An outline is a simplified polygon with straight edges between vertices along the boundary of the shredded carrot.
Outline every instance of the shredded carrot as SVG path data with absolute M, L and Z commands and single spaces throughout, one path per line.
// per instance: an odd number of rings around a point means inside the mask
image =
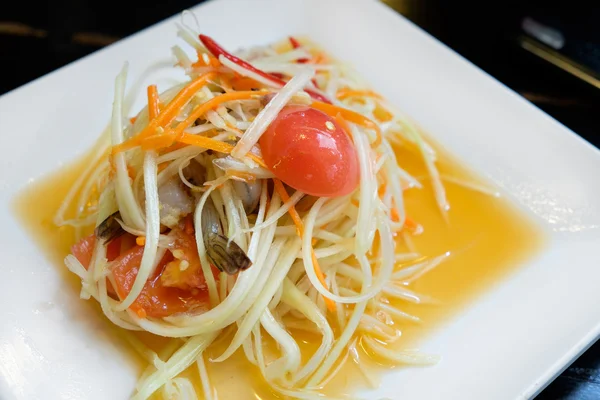
M 383 122 L 387 122 L 393 119 L 393 115 L 378 102 L 375 109 L 374 108 L 373 114 L 379 121 Z
M 130 165 L 128 165 L 127 168 L 128 174 L 129 176 L 132 180 L 135 179 L 136 175 L 136 170 Z
M 415 221 L 408 216 L 405 216 L 405 221 L 404 225 L 408 228 L 412 230 L 417 229 L 418 225 Z M 394 203 L 391 209 L 391 217 L 392 221 L 396 222 L 400 222 L 400 216 L 397 208 Z M 378 194 L 380 198 L 383 196 L 387 188 L 387 183 L 384 182 L 378 189 Z M 358 201 L 356 201 L 356 206 L 358 206 Z M 354 204 L 354 198 L 351 202 Z
M 303 223 L 297 211 L 293 205 L 289 211 L 289 213 L 296 227 L 297 233 L 301 238 L 304 234 L 304 228 Z M 274 178 L 273 180 L 275 189 L 284 202 L 287 202 L 290 198 L 281 180 Z
M 182 122 L 173 130 L 169 130 L 152 135 L 148 135 L 144 133 L 147 128 L 134 138 L 136 143 L 132 145 L 134 147 L 140 145 L 146 150 L 151 149 L 158 149 L 170 146 L 176 141 L 188 144 L 193 144 L 213 150 L 229 154 L 233 148 L 231 145 L 204 137 L 197 135 L 190 135 L 199 138 L 193 143 L 189 143 L 182 139 L 185 135 L 184 130 L 200 117 L 208 111 L 215 108 L 220 104 L 229 101 L 251 98 L 260 94 L 262 92 L 252 91 L 243 91 L 226 93 L 213 98 L 195 108 L 186 119 Z M 258 157 L 249 153 L 249 157 L 264 167 L 264 162 Z M 161 113 L 149 123 L 149 126 L 160 119 L 163 113 Z M 198 140 L 208 146 L 202 146 L 197 144 Z M 123 150 L 116 147 L 112 150 L 118 152 Z M 158 127 L 154 129 L 160 131 L 163 127 Z M 167 112 L 172 103 L 164 111 Z
M 115 158 L 111 155 L 108 156 L 109 166 L 109 179 L 112 180 L 116 174 L 116 165 L 114 159 Z
M 224 118 L 223 118 L 227 127 L 232 130 L 240 137 L 243 135 L 243 131 L 242 131 L 229 121 Z M 223 116 L 220 112 L 219 115 Z
M 141 146 L 143 150 L 156 150 L 173 146 L 174 140 L 174 135 L 167 132 L 167 133 L 158 134 L 154 135 L 144 138 L 141 142 Z
M 288 211 L 297 229 L 297 233 L 300 238 L 302 238 L 304 234 L 304 224 L 294 206 L 292 205 Z M 311 256 L 315 272 L 319 280 L 324 287 L 327 288 L 327 284 L 325 280 L 325 276 L 320 267 L 311 243 Z M 273 179 L 275 189 L 284 202 L 288 202 L 290 198 L 282 182 L 278 178 Z M 335 310 L 335 303 L 330 299 L 324 296 L 323 297 L 328 308 L 331 312 Z
M 367 103 L 364 97 L 357 97 L 359 98 L 354 98 L 354 102 L 364 105 Z
M 182 133 L 180 137 L 176 139 L 178 142 L 183 143 L 188 145 L 192 145 L 208 149 L 222 153 L 226 154 L 230 154 L 234 147 L 233 145 L 223 142 L 206 137 L 192 134 Z M 252 153 L 248 153 L 248 157 L 250 158 L 262 167 L 267 167 L 263 160 L 259 157 Z
M 316 55 L 310 60 L 309 59 L 309 63 L 315 64 L 319 64 L 324 62 L 325 60 L 326 62 L 326 57 L 322 54 L 324 53 L 320 53 Z
M 405 226 L 410 229 L 415 229 L 420 225 L 408 216 L 405 216 Z M 392 221 L 397 222 L 401 219 L 400 218 L 397 208 L 395 206 L 391 208 L 391 217 Z M 351 204 L 352 204 L 357 207 L 359 206 L 359 201 L 356 199 L 351 199 Z M 385 184 L 380 187 L 379 192 L 379 196 L 381 196 L 383 192 L 382 189 L 385 188 Z
M 351 140 L 353 140 L 351 135 L 350 132 L 351 132 L 350 127 L 347 122 L 342 116 L 340 113 L 337 113 L 333 118 L 344 130 L 347 133 Z
M 311 246 L 311 256 L 316 275 L 323 286 L 328 289 L 325 279 L 325 276 L 320 267 L 314 250 Z M 326 305 L 329 311 L 335 311 L 336 308 L 335 303 L 333 300 L 327 297 L 323 296 Z
M 164 162 L 160 164 L 159 164 L 157 168 L 157 173 L 159 173 L 165 169 L 171 163 L 169 162 Z
M 411 229 L 416 229 L 419 225 L 418 223 L 408 216 L 406 216 L 405 219 L 405 226 L 406 226 Z
M 392 221 L 397 222 L 400 220 L 399 214 L 396 207 L 392 207 L 391 210 L 391 215 Z
M 232 90 L 232 86 L 231 81 L 227 76 L 223 75 L 221 75 L 220 78 L 221 85 L 225 92 L 231 92 Z
M 419 224 L 410 217 L 411 216 L 406 215 L 405 218 L 404 226 L 410 230 L 414 230 L 418 228 Z M 392 207 L 391 210 L 391 217 L 392 221 L 397 222 L 400 220 L 399 212 L 398 211 L 396 207 Z
M 254 89 L 262 88 L 264 86 L 254 79 L 245 77 L 235 78 L 231 81 L 231 85 L 234 90 L 239 91 L 248 91 Z
M 220 67 L 221 65 L 220 61 L 215 57 L 209 53 L 205 53 L 198 52 L 198 60 L 197 62 L 192 64 L 192 67 L 196 68 L 199 67 L 210 66 L 216 68 Z M 205 62 L 205 56 L 202 54 L 205 54 L 208 59 L 208 63 Z
M 151 121 L 157 117 L 160 112 L 159 107 L 159 98 L 157 89 L 156 85 L 151 85 L 147 87 L 148 107 L 149 121 Z
M 381 131 L 378 125 L 370 119 L 365 117 L 362 115 L 349 109 L 318 101 L 313 101 L 312 107 L 317 109 L 325 113 L 334 118 L 339 114 L 343 118 L 347 121 L 375 131 L 377 136 L 376 137 L 372 144 L 373 147 L 378 147 L 381 143 L 382 139 L 381 135 Z
M 145 138 L 140 143 L 143 150 L 152 150 L 167 147 L 174 141 L 164 134 L 156 134 Z M 160 101 L 156 85 L 151 85 L 147 87 L 148 109 L 149 121 L 154 120 L 158 115 L 160 113 L 159 102 Z M 157 130 L 161 130 L 161 128 L 157 128 Z
M 247 182 L 253 182 L 256 180 L 256 176 L 250 173 L 241 171 L 229 170 L 228 170 L 226 175 Z
M 168 105 L 153 119 L 148 123 L 147 127 L 142 130 L 138 135 L 129 139 L 118 145 L 113 147 L 112 154 L 114 154 L 131 149 L 140 145 L 141 140 L 156 133 L 156 128 L 167 126 L 172 123 L 183 107 L 188 103 L 198 90 L 204 86 L 208 80 L 213 78 L 217 73 L 209 72 L 196 78 L 180 91 Z
M 260 157 L 252 153 L 249 153 L 246 155 L 260 166 L 264 168 L 266 168 L 267 167 L 263 159 Z
M 145 236 L 140 236 L 136 237 L 136 244 L 139 246 L 144 246 L 146 241 L 146 240 Z
M 131 124 L 134 124 L 137 119 L 137 117 L 131 117 L 129 120 Z
M 233 148 L 231 144 L 223 142 L 210 138 L 203 136 L 186 133 L 182 133 L 177 139 L 178 142 L 183 143 L 188 145 L 192 145 L 204 148 L 222 153 L 229 154 Z
M 173 121 L 180 112 L 181 110 L 191 99 L 207 82 L 209 80 L 217 75 L 213 72 L 209 72 L 196 78 L 178 93 L 175 97 L 156 118 L 158 126 L 163 126 Z
M 351 97 L 372 97 L 378 99 L 382 99 L 381 95 L 371 90 L 354 90 L 346 88 L 342 88 L 336 93 L 336 97 L 341 100 Z
M 215 97 L 200 105 L 193 110 L 186 119 L 177 126 L 174 131 L 176 138 L 179 138 L 187 127 L 191 126 L 196 120 L 208 111 L 217 107 L 218 105 L 228 101 L 247 99 L 254 97 L 261 94 L 261 92 L 255 91 L 241 91 L 235 92 L 225 93 Z
M 187 146 L 186 144 L 182 143 L 176 143 L 171 146 L 161 149 L 161 154 L 165 154 L 178 150 Z

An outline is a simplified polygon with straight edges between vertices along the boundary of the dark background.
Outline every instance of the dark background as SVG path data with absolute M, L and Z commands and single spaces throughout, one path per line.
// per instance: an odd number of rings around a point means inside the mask
M 567 39 L 564 54 L 600 73 L 600 6 L 585 5 L 578 1 L 560 2 L 557 6 L 545 1 L 464 2 L 441 0 L 383 0 L 389 5 L 478 66 L 595 145 L 600 147 L 600 89 L 571 75 L 526 51 L 518 43 L 524 33 L 521 28 L 523 18 L 528 17 L 561 30 Z M 9 72 L 0 74 L 0 94 L 4 93 L 150 25 L 199 3 L 193 0 L 178 0 L 153 3 L 141 0 L 92 2 L 81 0 L 59 0 L 36 6 L 29 2 L 11 2 L 0 9 L 0 58 Z M 549 386 L 538 398 L 543 400 L 556 399 L 600 400 L 600 343 L 591 348 Z

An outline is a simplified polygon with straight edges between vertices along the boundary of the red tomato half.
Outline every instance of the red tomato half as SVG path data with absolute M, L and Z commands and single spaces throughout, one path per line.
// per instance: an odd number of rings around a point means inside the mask
M 259 140 L 263 158 L 269 169 L 280 179 L 288 185 L 307 194 L 324 197 L 344 196 L 355 190 L 359 181 L 359 165 L 355 148 L 347 133 L 335 120 L 319 110 L 304 106 L 285 106 Z

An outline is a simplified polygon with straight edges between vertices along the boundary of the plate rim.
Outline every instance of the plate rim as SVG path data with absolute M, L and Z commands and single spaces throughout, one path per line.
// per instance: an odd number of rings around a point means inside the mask
M 415 24 L 383 3 L 371 2 L 370 6 L 381 7 L 391 14 L 409 24 L 428 38 L 434 41 L 438 47 L 444 48 L 456 57 L 486 76 L 486 79 L 493 81 L 497 87 L 513 97 L 512 101 L 519 101 L 520 106 L 524 106 L 543 116 L 561 129 L 563 134 L 568 135 L 571 140 L 576 140 L 583 151 L 591 151 L 600 159 L 600 150 L 587 140 L 576 133 L 532 103 L 528 101 L 506 85 L 462 56 Z M 549 366 L 547 370 L 520 395 L 524 398 L 532 397 L 538 394 L 555 378 L 570 365 L 573 361 L 587 350 L 600 336 L 600 323 L 599 323 L 576 343 L 572 345 L 571 350 L 553 364 Z M 0 96 L 0 105 L 7 101 L 18 93 L 51 77 L 77 67 L 81 63 L 87 60 L 102 56 L 105 52 L 109 52 L 114 47 L 119 45 L 159 26 L 172 23 L 179 13 L 174 16 L 167 18 L 94 52 L 9 91 Z M 211 0 L 191 8 L 196 12 L 200 12 L 205 5 L 217 3 L 217 0 Z M 226 3 L 226 0 L 221 0 L 220 3 Z

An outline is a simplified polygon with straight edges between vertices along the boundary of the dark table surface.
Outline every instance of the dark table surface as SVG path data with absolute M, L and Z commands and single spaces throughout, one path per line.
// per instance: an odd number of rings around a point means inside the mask
M 573 1 L 554 6 L 542 1 L 462 2 L 435 0 L 383 0 L 388 4 L 444 43 L 592 143 L 600 147 L 600 90 L 555 67 L 526 51 L 519 45 L 520 25 L 524 17 L 535 16 L 576 27 L 577 34 L 596 45 L 600 45 L 600 40 L 594 43 L 600 34 L 600 7 L 580 4 Z M 0 12 L 0 39 L 1 59 L 11 73 L 0 74 L 0 94 L 4 93 L 124 37 L 198 3 L 193 0 L 180 0 L 151 4 L 142 0 L 89 2 L 81 0 L 57 0 L 33 11 L 29 2 L 12 2 Z M 596 343 L 568 368 L 536 398 L 543 400 L 556 399 L 600 399 L 600 343 Z M 600 46 L 595 49 L 600 53 Z

